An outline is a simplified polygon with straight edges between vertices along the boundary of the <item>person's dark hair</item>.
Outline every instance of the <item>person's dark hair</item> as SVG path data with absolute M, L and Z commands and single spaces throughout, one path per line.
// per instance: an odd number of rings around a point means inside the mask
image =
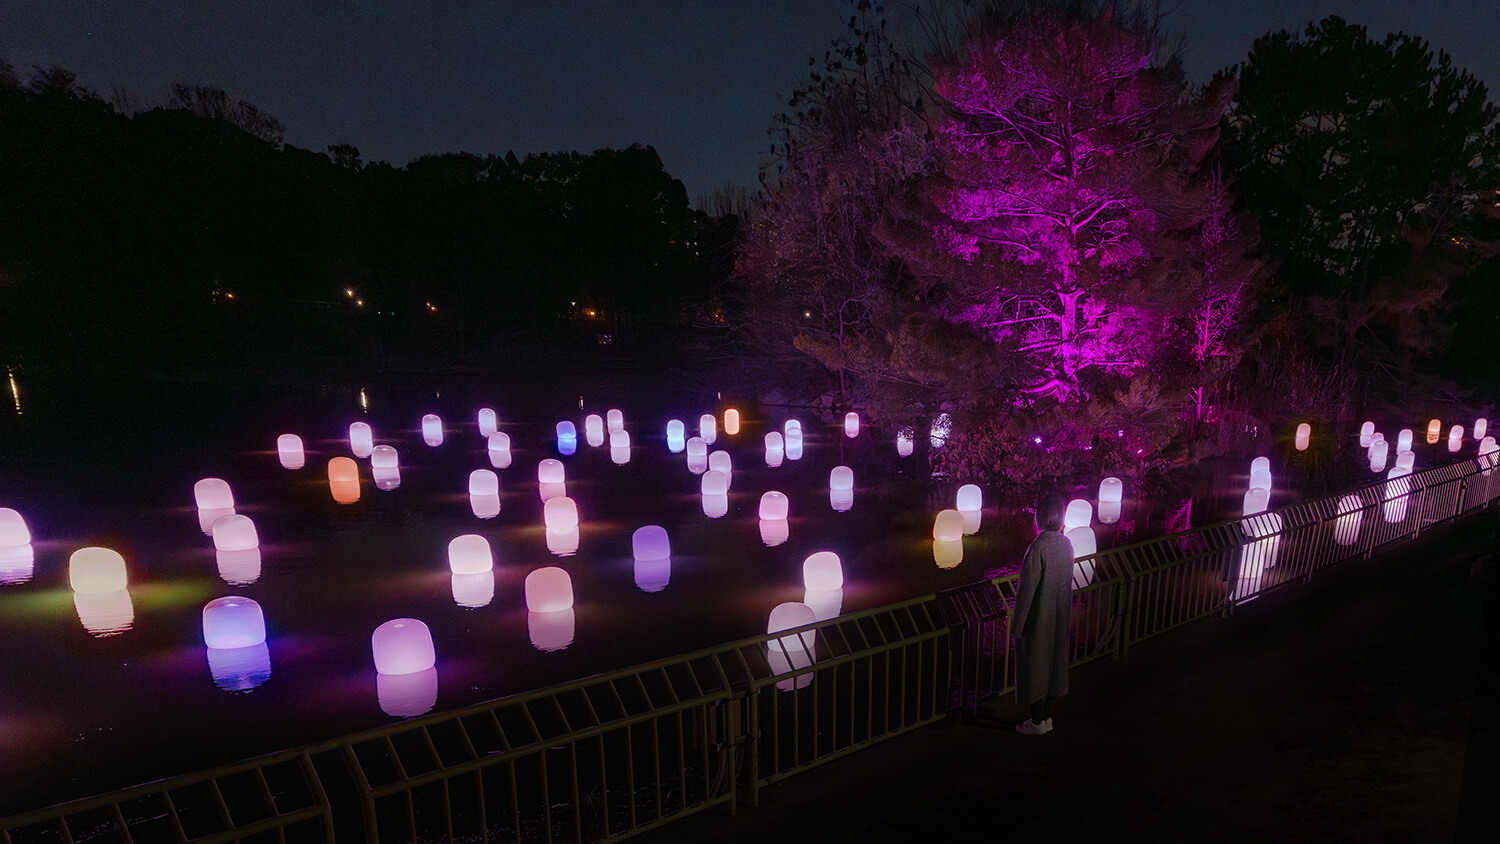
M 1052 531 L 1060 530 L 1062 525 L 1065 507 L 1061 499 L 1052 495 L 1046 495 L 1039 499 L 1036 506 L 1036 521 L 1039 528 L 1043 530 Z

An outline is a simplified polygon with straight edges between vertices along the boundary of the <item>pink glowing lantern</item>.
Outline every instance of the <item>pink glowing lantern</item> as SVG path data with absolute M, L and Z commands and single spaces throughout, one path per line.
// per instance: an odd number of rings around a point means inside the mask
M 774 607 L 768 616 L 767 633 L 774 634 L 812 624 L 817 621 L 816 614 L 812 608 L 800 602 L 785 602 Z M 810 630 L 779 637 L 769 644 L 774 649 L 778 649 L 788 654 L 796 653 L 803 654 L 809 652 L 814 647 L 817 631 Z
M 831 470 L 830 475 L 829 486 L 830 490 L 852 490 L 854 487 L 854 479 L 853 470 L 847 466 L 836 466 Z
M 805 559 L 803 568 L 805 588 L 810 591 L 823 591 L 841 589 L 844 581 L 840 558 L 833 551 L 821 551 L 813 554 Z
M 937 542 L 949 542 L 960 541 L 964 533 L 964 521 L 963 516 L 957 509 L 942 509 L 935 518 L 933 529 L 933 539 Z
M 494 471 L 487 469 L 477 469 L 470 472 L 468 483 L 468 490 L 471 497 L 488 496 L 499 496 L 499 481 L 498 476 Z
M 1297 426 L 1294 443 L 1297 451 L 1304 451 L 1308 448 L 1310 443 L 1311 427 L 1309 423 L 1302 423 Z
M 1373 421 L 1366 421 L 1361 425 L 1359 436 L 1359 443 L 1361 447 L 1368 448 L 1371 444 L 1374 438 L 1375 432 L 1375 427 Z
M 680 420 L 672 419 L 667 423 L 667 443 L 669 452 L 673 454 L 681 453 L 684 449 L 686 444 L 685 433 L 685 425 Z
M 565 468 L 562 462 L 554 458 L 545 458 L 538 463 L 537 476 L 540 484 L 565 484 Z
M 1472 434 L 1475 440 L 1483 440 L 1487 433 L 1487 418 L 1480 417 L 1475 421 Z
M 498 431 L 498 421 L 496 413 L 492 408 L 481 408 L 477 414 L 477 423 L 479 432 L 481 436 L 487 438 Z
M 685 443 L 685 448 L 688 470 L 694 474 L 703 474 L 708 468 L 708 454 L 706 441 L 700 437 L 692 437 Z
M 376 673 L 390 675 L 404 675 L 424 671 L 435 667 L 435 651 L 431 633 L 427 625 L 419 620 L 410 618 L 397 618 L 379 625 L 372 634 L 371 644 Z
M 1243 499 L 1242 514 L 1247 516 L 1263 512 L 1267 509 L 1269 501 L 1269 491 L 1262 488 L 1253 488 L 1246 492 Z
M 706 444 L 712 444 L 716 441 L 717 435 L 717 421 L 714 415 L 710 414 L 704 414 L 700 416 L 699 425 L 699 435 Z
M 330 459 L 328 466 L 328 475 L 331 493 L 335 501 L 341 504 L 356 503 L 360 497 L 360 480 L 358 464 L 351 458 L 340 456 Z
M 0 548 L 9 548 L 30 545 L 31 537 L 27 524 L 19 512 L 13 509 L 0 507 Z
M 738 410 L 734 408 L 729 408 L 724 411 L 723 418 L 723 429 L 725 434 L 729 436 L 735 436 L 739 434 L 740 430 L 740 415 Z
M 490 544 L 485 537 L 473 534 L 465 534 L 453 538 L 448 544 L 448 559 L 451 572 L 455 574 L 478 574 L 490 572 L 493 568 L 493 556 Z
M 228 596 L 215 599 L 207 603 L 202 610 L 202 626 L 204 641 L 207 647 L 218 649 L 247 647 L 264 643 L 266 639 L 264 614 L 259 604 L 250 598 L 238 596 Z
M 533 571 L 525 577 L 524 592 L 526 605 L 529 611 L 535 613 L 557 612 L 572 609 L 574 605 L 574 595 L 570 577 L 566 571 L 557 567 L 543 567 Z
M 976 484 L 969 483 L 962 486 L 958 489 L 956 497 L 956 508 L 960 511 L 977 511 L 982 509 L 982 489 Z
M 499 469 L 507 468 L 511 465 L 513 458 L 511 451 L 511 444 L 509 435 L 504 432 L 497 432 L 487 437 L 487 451 L 490 462 L 493 467 Z
M 1253 489 L 1260 489 L 1271 490 L 1273 486 L 1270 462 L 1266 456 L 1254 458 L 1251 465 L 1249 487 Z
M 706 497 L 721 496 L 726 496 L 729 488 L 729 475 L 721 470 L 710 469 L 702 475 L 700 486 L 701 494 Z
M 437 414 L 425 414 L 421 420 L 421 429 L 424 442 L 427 446 L 434 447 L 441 445 L 444 439 L 443 422 Z
M 116 550 L 99 547 L 86 547 L 76 551 L 70 556 L 69 565 L 70 586 L 76 593 L 95 594 L 118 592 L 127 588 L 127 576 L 125 560 Z
M 568 531 L 577 529 L 579 525 L 579 517 L 576 503 L 566 495 L 548 499 L 544 504 L 544 521 L 547 528 L 553 531 Z
M 789 515 L 789 498 L 783 493 L 775 490 L 763 493 L 760 499 L 758 510 L 758 515 L 761 520 L 786 520 Z
M 896 448 L 898 456 L 903 458 L 911 456 L 914 452 L 914 442 L 912 433 L 910 429 L 903 429 L 897 434 L 896 441 Z
M 201 510 L 232 510 L 235 505 L 233 494 L 228 483 L 220 478 L 205 478 L 196 482 L 194 486 L 194 495 L 197 508 Z
M 1426 440 L 1429 445 L 1436 444 L 1441 437 L 1442 425 L 1439 419 L 1434 418 L 1430 420 L 1426 434 Z
M 215 548 L 219 551 L 248 551 L 259 547 L 258 534 L 254 523 L 247 515 L 231 514 L 220 517 L 213 523 L 211 531 Z
M 616 409 L 609 409 L 606 414 L 607 430 L 611 433 L 624 430 L 624 422 L 622 410 Z
M 1461 425 L 1453 425 L 1450 429 L 1447 444 L 1448 452 L 1455 453 L 1461 450 L 1464 436 L 1464 427 Z
M 1064 532 L 1076 527 L 1091 525 L 1093 514 L 1092 504 L 1089 500 L 1080 498 L 1070 500 L 1065 510 L 1063 528 Z
M 860 419 L 857 412 L 849 411 L 844 418 L 844 432 L 847 438 L 854 438 L 858 436 L 860 423 Z
M 1398 454 L 1404 451 L 1410 451 L 1413 443 L 1413 432 L 1411 428 L 1403 429 L 1399 432 L 1396 450 Z
M 362 459 L 370 456 L 373 450 L 373 433 L 370 425 L 364 422 L 354 422 L 349 427 L 349 440 L 352 452 L 354 456 Z
M 777 431 L 771 431 L 764 436 L 765 450 L 765 461 L 767 466 L 772 468 L 779 467 L 785 458 L 785 448 L 783 434 Z
M 600 447 L 605 441 L 605 423 L 603 418 L 597 414 L 589 414 L 585 419 L 584 425 L 586 442 L 591 447 Z
M 632 537 L 633 558 L 638 561 L 655 561 L 668 559 L 671 555 L 669 535 L 664 527 L 656 525 L 646 525 L 633 532 Z
M 278 455 L 280 463 L 284 468 L 292 470 L 303 468 L 305 464 L 305 453 L 302 439 L 297 434 L 283 434 L 278 437 L 277 443 Z

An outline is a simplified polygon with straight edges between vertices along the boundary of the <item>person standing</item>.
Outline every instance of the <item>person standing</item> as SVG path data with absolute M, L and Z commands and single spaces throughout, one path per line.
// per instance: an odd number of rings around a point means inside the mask
M 1040 532 L 1025 553 L 1020 573 L 1011 631 L 1017 642 L 1016 702 L 1030 706 L 1031 718 L 1015 726 L 1018 733 L 1039 736 L 1052 730 L 1052 709 L 1055 699 L 1068 692 L 1069 645 L 1074 555 L 1072 545 L 1061 531 L 1064 509 L 1060 499 L 1048 495 L 1037 503 L 1036 524 Z

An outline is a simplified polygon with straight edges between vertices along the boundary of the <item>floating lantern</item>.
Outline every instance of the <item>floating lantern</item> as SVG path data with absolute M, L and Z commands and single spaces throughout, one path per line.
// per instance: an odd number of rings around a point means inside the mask
M 589 414 L 585 419 L 585 435 L 587 444 L 591 447 L 600 447 L 605 441 L 605 423 L 603 418 L 597 414 Z
M 1479 462 L 1484 474 L 1488 476 L 1496 464 L 1497 457 L 1496 452 L 1500 450 L 1494 437 L 1488 435 L 1480 440 L 1478 452 L 1480 458 Z
M 565 469 L 561 461 L 553 458 L 547 458 L 539 461 L 537 472 L 539 484 L 563 484 L 565 480 Z
M 375 667 L 379 674 L 400 675 L 424 671 L 435 666 L 435 651 L 431 634 L 426 624 L 414 618 L 397 618 L 379 625 L 372 634 L 371 644 Z
M 217 550 L 215 554 L 217 568 L 222 580 L 231 585 L 247 585 L 258 580 L 262 569 L 262 556 L 258 547 L 240 550 Z
M 473 534 L 465 534 L 453 538 L 448 544 L 448 558 L 451 571 L 456 574 L 474 574 L 490 572 L 493 567 L 493 557 L 491 547 L 485 537 Z
M 1299 451 L 1304 451 L 1309 447 L 1310 441 L 1311 427 L 1309 423 L 1302 423 L 1297 426 L 1295 437 L 1295 448 Z
M 934 449 L 943 447 L 951 433 L 951 416 L 947 413 L 939 413 L 930 426 L 929 431 L 929 446 Z
M 670 542 L 668 534 L 664 527 L 656 525 L 646 525 L 634 531 L 632 535 L 632 550 L 634 559 L 645 561 L 663 560 L 670 557 Z
M 1113 524 L 1118 522 L 1121 514 L 1123 494 L 1123 483 L 1118 477 L 1106 477 L 1101 482 L 1099 489 L 1099 505 L 1098 514 L 1100 522 L 1106 524 Z
M 219 688 L 229 692 L 248 692 L 267 682 L 271 675 L 270 653 L 266 642 L 238 648 L 206 648 L 207 661 L 212 679 Z
M 982 490 L 978 485 L 970 483 L 962 486 L 958 489 L 956 497 L 956 509 L 963 511 L 968 510 L 973 511 L 982 509 Z
M 579 528 L 579 518 L 576 503 L 566 495 L 548 499 L 544 504 L 544 523 L 549 530 L 565 531 Z
M 369 457 L 373 450 L 373 433 L 370 425 L 364 422 L 354 422 L 349 427 L 349 438 L 351 450 L 355 457 L 363 459 Z
M 494 471 L 487 469 L 477 469 L 470 472 L 468 483 L 468 491 L 471 496 L 499 496 L 499 480 L 497 475 Z
M 215 599 L 207 603 L 202 610 L 202 625 L 204 641 L 208 648 L 239 648 L 260 644 L 266 642 L 266 632 L 263 611 L 257 602 L 249 598 L 238 596 L 228 596 Z
M 685 447 L 685 426 L 680 420 L 672 419 L 667 423 L 667 443 L 669 452 L 674 454 L 681 453 Z
M 611 449 L 629 449 L 631 444 L 629 433 L 623 430 L 609 432 L 608 440 Z
M 835 552 L 821 551 L 813 554 L 805 559 L 803 568 L 805 588 L 810 591 L 820 591 L 841 589 L 844 582 L 840 559 Z
M 399 458 L 397 450 L 393 446 L 381 444 L 374 447 L 370 457 L 372 470 L 398 470 Z
M 234 508 L 205 509 L 201 509 L 197 510 L 198 520 L 200 528 L 205 535 L 212 536 L 213 528 L 213 524 L 219 519 L 225 516 L 234 514 Z
M 428 713 L 435 707 L 438 693 L 438 675 L 435 666 L 424 670 L 403 674 L 376 673 L 377 700 L 382 711 L 392 717 L 406 718 L 419 716 Z
M 442 419 L 437 414 L 425 414 L 421 420 L 421 428 L 423 439 L 426 445 L 433 447 L 441 445 L 444 438 Z
M 723 418 L 723 425 L 724 433 L 729 436 L 735 436 L 739 434 L 740 430 L 740 415 L 738 409 L 730 408 L 724 411 Z
M 933 551 L 934 561 L 938 568 L 945 569 L 950 569 L 959 565 L 963 559 L 963 546 L 961 540 L 933 540 Z
M 847 438 L 853 438 L 858 437 L 860 420 L 857 412 L 849 411 L 844 418 L 844 432 Z
M 1426 434 L 1426 440 L 1429 445 L 1437 443 L 1441 436 L 1442 425 L 1439 419 L 1434 418 L 1430 420 Z
M 637 558 L 634 562 L 634 580 L 639 590 L 648 593 L 655 593 L 663 591 L 669 583 L 671 572 L 671 558 L 645 560 Z
M 10 508 L 0 508 L 0 549 L 24 546 L 28 546 L 32 540 L 28 527 L 19 512 Z
M 794 418 L 786 420 L 782 427 L 784 431 L 789 437 L 794 431 L 800 434 L 802 430 L 800 420 Z
M 1074 590 L 1086 587 L 1094 581 L 1095 573 L 1095 561 L 1083 559 L 1097 553 L 1097 541 L 1093 529 L 1088 526 L 1079 526 L 1066 532 L 1065 536 L 1071 544 L 1075 561 L 1073 569 L 1072 583 Z
M 765 461 L 767 466 L 772 468 L 779 467 L 785 458 L 785 446 L 783 434 L 777 431 L 771 431 L 766 434 L 764 439 L 765 447 Z
M 257 531 L 253 521 L 246 515 L 230 514 L 221 517 L 214 522 L 211 531 L 215 548 L 220 551 L 240 551 L 256 549 L 259 545 Z
M 800 427 L 789 430 L 785 432 L 785 455 L 788 460 L 800 460 L 803 455 L 804 446 L 803 435 Z
M 760 499 L 758 511 L 759 518 L 763 520 L 787 520 L 789 513 L 789 498 L 783 493 L 775 490 L 764 492 Z
M 708 469 L 707 444 L 702 437 L 693 437 L 686 441 L 685 449 L 688 469 L 694 474 L 702 474 Z
M 232 510 L 235 504 L 231 489 L 227 482 L 218 478 L 204 478 L 194 483 L 194 495 L 197 507 L 201 510 L 220 510 L 227 509 Z
M 812 624 L 817 621 L 815 612 L 805 604 L 798 602 L 785 602 L 774 607 L 768 616 L 767 633 L 771 634 Z M 767 644 L 788 654 L 809 652 L 813 649 L 816 638 L 816 631 L 809 630 L 780 637 Z
M 1398 453 L 1411 450 L 1413 441 L 1413 432 L 1411 428 L 1403 429 L 1399 432 L 1396 451 Z
M 86 592 L 75 592 L 74 601 L 81 623 L 90 634 L 100 638 L 112 636 L 129 630 L 133 625 L 133 605 L 128 590 L 123 588 L 114 591 L 90 593 Z
M 760 534 L 764 545 L 768 547 L 774 547 L 785 543 L 789 538 L 789 524 L 787 519 L 760 519 L 758 523 Z
M 1092 521 L 1093 509 L 1091 502 L 1081 498 L 1071 500 L 1066 507 L 1063 524 L 1063 532 L 1076 527 L 1090 525 Z
M 495 579 L 492 571 L 486 571 L 470 573 L 451 572 L 451 589 L 455 604 L 460 607 L 474 609 L 488 606 L 493 600 L 495 589 Z
M 1412 489 L 1409 478 L 1410 470 L 1399 465 L 1388 471 L 1384 494 L 1384 518 L 1387 523 L 1394 524 L 1405 521 L 1408 507 L 1408 496 Z
M 512 462 L 512 458 L 509 435 L 503 432 L 497 432 L 488 436 L 487 441 L 487 452 L 492 467 L 499 469 L 508 468 Z
M 99 547 L 86 547 L 76 551 L 70 556 L 69 567 L 70 585 L 75 592 L 90 594 L 112 593 L 126 589 L 128 585 L 125 560 L 116 550 Z
M 1460 425 L 1455 425 L 1450 428 L 1448 439 L 1448 452 L 1455 453 L 1461 450 L 1464 434 L 1464 428 Z
M 1272 488 L 1272 479 L 1270 462 L 1267 457 L 1262 456 L 1254 459 L 1251 465 L 1249 487 L 1253 489 L 1264 489 L 1268 491 Z
M 959 511 L 952 509 L 943 509 L 935 516 L 933 531 L 933 540 L 940 542 L 960 541 L 963 535 L 963 517 Z
M 723 450 L 715 450 L 708 455 L 708 466 L 709 470 L 722 472 L 728 475 L 732 472 L 732 459 L 728 452 Z
M 570 577 L 566 571 L 557 567 L 543 567 L 530 572 L 525 579 L 524 594 L 526 605 L 530 612 L 543 613 L 572 609 L 574 605 L 574 595 Z
M 1363 504 L 1358 496 L 1351 494 L 1340 499 L 1337 509 L 1338 514 L 1334 524 L 1334 539 L 1337 544 L 1343 546 L 1353 545 L 1358 537 L 1363 515 Z
M 571 455 L 576 452 L 577 444 L 577 433 L 574 425 L 571 421 L 563 420 L 555 425 L 557 448 L 560 454 Z
M 706 497 L 727 495 L 729 484 L 729 475 L 721 470 L 710 469 L 702 475 L 700 487 L 702 495 Z
M 705 515 L 710 518 L 720 518 L 726 515 L 728 511 L 728 499 L 727 495 L 701 495 L 702 509 Z
M 831 508 L 837 512 L 846 512 L 852 508 L 854 499 L 854 489 L 830 489 L 830 500 Z
M 699 425 L 699 435 L 706 444 L 712 444 L 716 441 L 717 433 L 717 419 L 711 414 L 704 414 L 700 416 Z
M 835 466 L 830 473 L 829 488 L 832 490 L 852 490 L 854 486 L 854 480 L 853 471 L 850 467 L 844 466 Z
M 1269 491 L 1263 488 L 1255 488 L 1247 491 L 1244 496 L 1242 514 L 1247 516 L 1263 512 L 1268 507 L 1269 497 Z
M 574 641 L 576 626 L 576 615 L 574 610 L 567 609 L 551 612 L 528 612 L 528 632 L 532 646 L 541 652 L 553 652 L 567 648 Z
M 300 437 L 295 434 L 283 434 L 278 437 L 277 443 L 278 455 L 280 463 L 286 469 L 293 470 L 302 468 L 305 464 L 305 453 L 303 443 Z
M 767 645 L 766 655 L 767 665 L 773 677 L 808 668 L 812 663 L 812 656 L 805 650 L 786 652 L 774 642 Z M 777 682 L 776 687 L 779 691 L 789 692 L 808 687 L 814 679 L 814 672 L 804 672 Z
M 487 438 L 498 431 L 498 420 L 495 411 L 489 408 L 481 408 L 477 414 L 477 422 L 480 435 Z
M 1473 428 L 1473 436 L 1476 440 L 1480 440 L 1484 439 L 1487 433 L 1487 419 L 1483 417 L 1476 419 Z
M 1389 445 L 1383 440 L 1374 440 L 1369 449 L 1370 468 L 1372 472 L 1384 472 L 1388 456 Z
M 907 428 L 898 432 L 896 439 L 896 448 L 898 456 L 903 458 L 911 456 L 914 451 L 914 442 L 911 430 Z
M 1373 421 L 1367 421 L 1362 424 L 1359 435 L 1359 443 L 1361 447 L 1368 448 L 1373 440 L 1375 432 L 1375 427 Z
M 357 502 L 360 496 L 360 482 L 358 464 L 350 458 L 341 456 L 330 459 L 328 466 L 328 475 L 331 493 L 336 503 L 347 504 Z
M 606 414 L 607 420 L 607 428 L 610 433 L 624 430 L 623 412 L 618 409 L 609 409 Z

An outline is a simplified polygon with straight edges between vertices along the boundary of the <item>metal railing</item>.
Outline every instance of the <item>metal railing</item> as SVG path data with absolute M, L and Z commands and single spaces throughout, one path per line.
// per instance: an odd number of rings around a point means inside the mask
M 1014 690 L 1015 670 L 1009 624 L 1018 575 L 1012 575 L 465 708 L 413 719 L 292 751 L 1 819 L 0 842 L 454 841 L 591 841 L 623 838 L 715 806 L 736 809 L 742 792 L 755 804 L 762 788 L 957 712 L 973 714 L 984 701 Z M 1118 660 L 1139 642 L 1258 597 L 1490 504 L 1500 495 L 1500 473 L 1490 455 L 1368 485 L 1345 494 L 1094 553 L 1092 581 L 1073 593 L 1070 661 L 1074 666 L 1107 656 Z

